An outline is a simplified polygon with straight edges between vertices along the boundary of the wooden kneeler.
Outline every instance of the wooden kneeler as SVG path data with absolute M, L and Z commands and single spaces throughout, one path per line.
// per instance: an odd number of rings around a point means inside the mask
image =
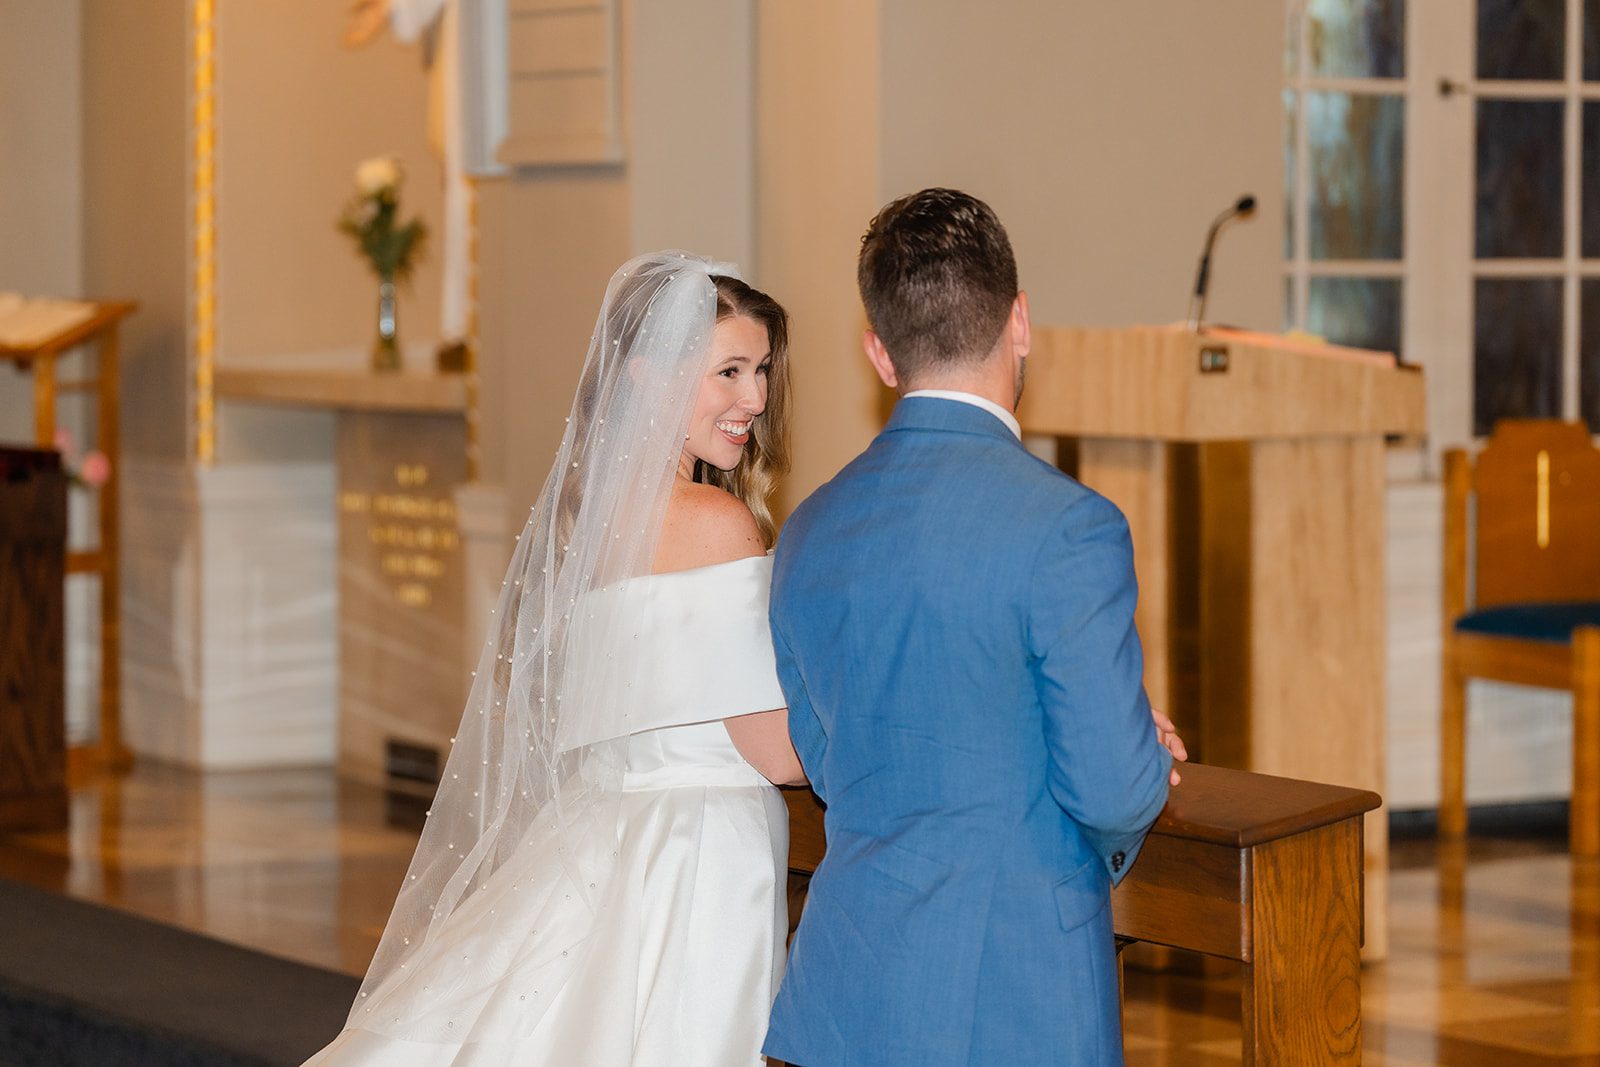
M 1365 814 L 1379 807 L 1382 799 L 1374 792 L 1190 763 L 1180 768 L 1183 782 L 1172 791 L 1139 856 L 1111 897 L 1113 933 L 1119 944 L 1139 941 L 1241 963 L 1241 1058 L 1246 1067 L 1348 1067 L 1361 1063 L 1361 948 L 1363 937 L 1363 839 Z M 790 872 L 804 877 L 818 868 L 826 849 L 824 812 L 810 790 L 784 790 L 790 816 Z

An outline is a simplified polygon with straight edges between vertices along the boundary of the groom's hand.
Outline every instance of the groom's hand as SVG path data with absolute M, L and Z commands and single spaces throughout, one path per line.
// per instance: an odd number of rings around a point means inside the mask
M 1176 731 L 1175 726 L 1168 716 L 1158 709 L 1151 707 L 1152 714 L 1160 743 L 1169 750 L 1175 761 L 1187 761 L 1186 747 Z M 1182 779 L 1175 766 L 1171 771 L 1169 780 L 1171 786 L 1177 786 Z

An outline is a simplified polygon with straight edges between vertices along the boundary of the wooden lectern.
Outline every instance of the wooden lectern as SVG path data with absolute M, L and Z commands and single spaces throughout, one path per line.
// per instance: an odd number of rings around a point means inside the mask
M 1059 437 L 1061 467 L 1118 504 L 1130 522 L 1140 589 L 1136 619 L 1146 658 L 1146 685 L 1152 702 L 1172 714 L 1196 761 L 1379 792 L 1383 789 L 1385 712 L 1384 436 L 1421 434 L 1425 427 L 1424 376 L 1385 354 L 1263 334 L 1177 327 L 1119 329 L 1036 328 L 1018 417 L 1026 433 Z M 1366 823 L 1366 956 L 1378 960 L 1386 954 L 1387 825 L 1376 811 Z
M 133 756 L 122 740 L 120 709 L 120 601 L 119 508 L 121 471 L 120 446 L 120 385 L 118 325 L 139 307 L 136 302 L 105 302 L 83 305 L 83 313 L 63 328 L 14 346 L 0 339 L 0 361 L 12 361 L 20 368 L 31 368 L 33 377 L 35 438 L 40 448 L 54 449 L 57 398 L 63 392 L 88 392 L 96 396 L 98 427 L 95 444 L 109 460 L 109 476 L 98 492 L 99 541 L 95 548 L 67 554 L 67 573 L 95 573 L 99 578 L 101 659 L 99 725 L 96 744 L 72 749 L 70 759 L 122 769 L 131 764 Z M 79 380 L 57 381 L 57 361 L 63 354 L 92 341 L 99 342 L 96 372 Z

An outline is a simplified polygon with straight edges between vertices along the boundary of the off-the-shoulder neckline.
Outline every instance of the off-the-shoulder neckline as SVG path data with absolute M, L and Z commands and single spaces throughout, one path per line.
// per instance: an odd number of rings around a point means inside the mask
M 730 568 L 748 564 L 758 561 L 768 563 L 773 559 L 770 550 L 763 554 L 713 564 L 703 565 L 699 567 L 653 573 L 644 577 L 655 578 L 665 578 L 674 576 L 693 575 L 717 570 L 721 568 Z

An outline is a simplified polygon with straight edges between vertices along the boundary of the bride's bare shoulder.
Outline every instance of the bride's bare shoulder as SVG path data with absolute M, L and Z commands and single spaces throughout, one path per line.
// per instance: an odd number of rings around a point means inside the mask
M 674 486 L 662 527 L 653 569 L 657 573 L 690 569 L 764 554 L 765 546 L 755 519 L 746 505 L 732 494 L 715 486 L 687 482 L 680 479 Z

